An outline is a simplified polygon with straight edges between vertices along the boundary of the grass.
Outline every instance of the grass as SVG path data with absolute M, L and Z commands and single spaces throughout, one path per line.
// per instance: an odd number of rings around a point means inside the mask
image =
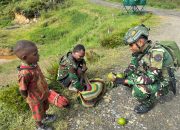
M 153 7 L 157 7 L 167 9 L 179 9 L 180 7 L 180 1 L 178 0 L 157 0 L 159 1 L 155 0 L 149 0 L 148 5 L 152 6 Z
M 16 41 L 22 39 L 26 39 L 31 40 L 37 43 L 41 57 L 40 61 L 40 65 L 43 70 L 44 71 L 54 64 L 53 68 L 57 66 L 59 56 L 72 49 L 76 43 L 80 43 L 84 44 L 87 50 L 92 50 L 97 53 L 101 57 L 95 62 L 91 63 L 87 61 L 88 71 L 88 78 L 99 77 L 105 79 L 108 72 L 114 71 L 114 68 L 119 68 L 120 72 L 128 63 L 128 59 L 131 53 L 127 52 L 128 47 L 121 46 L 123 47 L 117 46 L 114 48 L 108 48 L 101 45 L 101 41 L 107 41 L 107 37 L 112 37 L 116 35 L 125 33 L 126 30 L 132 26 L 143 23 L 149 26 L 155 26 L 157 19 L 157 17 L 148 14 L 144 15 L 126 15 L 122 14 L 119 10 L 99 6 L 91 4 L 84 0 L 74 0 L 69 7 L 65 8 L 59 7 L 55 10 L 52 10 L 47 13 L 46 12 L 42 12 L 41 18 L 39 18 L 37 23 L 27 24 L 29 25 L 23 25 L 19 28 L 12 30 L 0 29 L 0 47 L 13 47 Z M 49 81 L 50 87 L 56 89 L 62 94 L 66 96 L 70 99 L 72 105 L 69 110 L 63 109 L 59 109 L 55 107 L 50 107 L 48 113 L 56 113 L 59 117 L 57 121 L 51 125 L 55 127 L 58 130 L 65 130 L 69 128 L 69 118 L 77 117 L 77 112 L 83 110 L 88 110 L 82 107 L 76 100 L 76 95 L 71 93 L 65 89 L 62 89 L 56 81 Z M 11 109 L 4 109 L 0 114 L 0 129 L 4 129 L 15 130 L 15 129 L 22 130 L 26 129 L 30 130 L 34 129 L 34 122 L 31 116 L 31 112 L 29 111 L 23 112 L 19 114 L 11 112 Z M 7 75 L 12 75 L 12 73 L 16 75 L 16 66 L 20 63 L 16 59 L 15 61 L 8 63 L 0 65 L 0 72 L 3 80 L 8 80 Z M 119 35 L 120 39 L 118 42 L 121 42 L 123 35 Z M 2 110 L 3 106 L 2 102 L 0 107 Z M 48 77 L 47 72 L 44 76 Z M 110 41 L 105 44 L 110 44 Z M 9 79 L 10 82 L 13 78 Z M 54 74 L 57 71 L 53 71 Z M 122 64 L 119 66 L 120 62 Z M 2 91 L 0 89 L 0 94 Z M 16 78 L 15 76 L 12 77 Z
M 57 57 L 63 54 L 67 51 L 71 49 L 76 43 L 80 43 L 84 44 L 88 48 L 92 48 L 95 46 L 101 48 L 101 44 L 100 43 L 104 41 L 108 41 L 107 44 L 110 42 L 108 38 L 115 36 L 119 37 L 118 42 L 122 42 L 123 34 L 129 27 L 142 23 L 150 16 L 149 14 L 145 15 L 124 15 L 120 12 L 114 9 L 108 9 L 104 7 L 97 6 L 87 3 L 83 1 L 80 2 L 74 1 L 71 6 L 67 8 L 63 8 L 59 7 L 59 9 L 50 11 L 48 13 L 42 12 L 41 18 L 39 18 L 37 23 L 27 24 L 29 25 L 23 25 L 19 28 L 13 30 L 9 30 L 1 29 L 0 32 L 0 48 L 12 48 L 17 40 L 26 39 L 36 42 L 40 52 L 41 60 L 43 61 L 49 57 Z M 15 61 L 6 65 L 0 65 L 0 70 L 3 81 L 5 76 L 8 73 L 15 73 L 15 69 L 18 64 L 19 63 Z M 15 74 L 10 78 L 6 78 L 4 83 L 6 83 L 12 79 L 15 79 Z M 147 26 L 152 24 L 147 22 Z M 150 19 L 156 19 L 154 16 Z M 81 7 L 82 2 L 83 6 Z M 121 34 L 121 36 L 118 35 Z
M 180 7 L 180 1 L 178 0 L 147 0 L 147 5 L 154 7 L 168 9 L 179 9 Z M 121 2 L 124 0 L 106 0 L 108 1 L 117 2 Z

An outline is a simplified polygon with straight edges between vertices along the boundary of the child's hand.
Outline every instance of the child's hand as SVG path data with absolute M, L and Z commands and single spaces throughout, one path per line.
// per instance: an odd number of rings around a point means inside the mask
M 20 90 L 21 95 L 25 98 L 27 98 L 28 94 L 26 90 Z

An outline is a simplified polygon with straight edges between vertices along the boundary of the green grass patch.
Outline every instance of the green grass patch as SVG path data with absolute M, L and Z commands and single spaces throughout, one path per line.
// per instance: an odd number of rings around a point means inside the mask
M 0 27 L 5 27 L 15 24 L 11 21 L 15 18 L 15 13 L 20 14 L 24 16 L 29 19 L 31 19 L 35 17 L 39 17 L 41 16 L 41 12 L 45 11 L 46 13 L 51 10 L 55 10 L 60 7 L 63 8 L 65 8 L 70 5 L 71 1 L 72 0 L 59 0 L 53 1 L 45 0 L 41 1 L 33 0 L 25 0 L 27 1 L 21 0 L 3 0 L 1 1 L 0 2 L 0 11 L 1 9 L 0 16 Z
M 9 16 L 5 16 L 1 18 L 0 19 L 0 27 L 4 27 L 9 26 L 12 24 L 12 20 L 14 20 Z
M 26 111 L 30 109 L 29 108 L 27 104 L 21 95 L 20 96 L 18 85 L 12 85 L 10 86 L 6 86 L 5 88 L 1 88 L 0 93 L 0 117 L 1 119 L 0 124 L 0 128 L 1 130 L 6 129 L 8 129 L 12 122 L 13 122 L 18 119 L 18 115 L 20 115 L 28 112 Z
M 180 1 L 178 0 L 147 0 L 147 5 L 154 7 L 162 8 L 167 9 L 179 9 L 180 7 Z M 122 0 L 105 0 L 107 1 L 114 2 L 118 2 L 122 3 L 124 1 Z
M 162 8 L 167 9 L 176 9 L 180 8 L 180 1 L 178 0 L 157 0 L 159 1 L 155 0 L 149 0 L 148 3 L 149 6 Z
M 23 98 L 20 94 L 18 85 L 13 85 L 15 86 L 5 87 L 2 91 L 1 89 L 0 96 L 0 102 L 3 104 L 4 108 L 2 109 L 7 109 L 11 108 L 11 111 L 16 113 L 20 113 L 25 111 L 29 108 L 28 107 Z
M 144 23 L 146 18 L 149 17 L 149 14 L 143 15 L 124 15 L 120 12 L 114 9 L 108 9 L 104 7 L 96 6 L 89 4 L 84 1 L 80 2 L 74 1 L 70 7 L 64 8 L 59 7 L 59 9 L 46 12 L 42 12 L 42 15 L 40 19 L 38 19 L 38 23 L 34 24 L 30 24 L 25 26 L 21 26 L 20 28 L 12 30 L 1 30 L 0 32 L 3 37 L 1 40 L 0 47 L 13 47 L 17 40 L 24 39 L 31 40 L 37 43 L 40 50 L 40 56 L 44 57 L 63 54 L 68 48 L 72 48 L 74 44 L 79 43 L 83 43 L 90 47 L 95 46 L 93 45 L 99 46 L 103 45 L 102 42 L 107 37 L 113 36 L 117 34 L 118 44 L 116 45 L 122 45 L 118 43 L 122 41 L 123 33 L 130 27 L 137 24 Z M 80 5 L 83 3 L 83 6 Z

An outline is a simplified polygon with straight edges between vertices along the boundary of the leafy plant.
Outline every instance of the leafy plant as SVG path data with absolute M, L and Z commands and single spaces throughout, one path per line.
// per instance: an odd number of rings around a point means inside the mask
M 113 48 L 119 46 L 123 46 L 123 37 L 125 33 L 126 32 L 117 32 L 115 33 L 114 33 L 105 37 L 102 39 L 101 39 L 100 43 L 102 47 Z

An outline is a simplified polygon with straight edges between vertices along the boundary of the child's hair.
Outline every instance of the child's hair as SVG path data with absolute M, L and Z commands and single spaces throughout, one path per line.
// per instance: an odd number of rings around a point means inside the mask
M 81 44 L 76 45 L 73 49 L 73 52 L 78 52 L 82 50 L 85 51 L 85 47 Z
M 35 43 L 32 42 L 27 40 L 21 40 L 17 41 L 17 42 L 14 48 L 13 49 L 14 54 L 18 56 L 19 58 L 19 53 L 24 54 L 26 54 L 29 48 L 34 47 L 36 47 Z

